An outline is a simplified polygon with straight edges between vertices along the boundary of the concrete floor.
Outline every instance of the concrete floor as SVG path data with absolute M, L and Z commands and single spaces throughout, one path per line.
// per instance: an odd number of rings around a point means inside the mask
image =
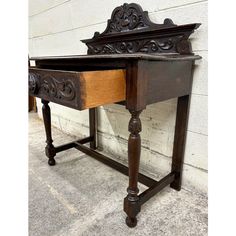
M 126 215 L 123 211 L 123 199 L 126 195 L 126 190 L 128 181 L 127 177 L 116 171 L 74 149 L 58 153 L 56 157 L 57 165 L 52 167 L 47 165 L 47 159 L 44 153 L 45 141 L 44 127 L 42 122 L 35 113 L 29 113 L 29 236 L 94 236 L 98 235 L 105 236 L 146 235 L 173 236 L 194 236 L 207 235 L 207 197 L 198 193 L 194 193 L 184 190 L 178 192 L 168 187 L 155 196 L 144 205 L 141 212 L 138 216 L 138 225 L 132 229 L 128 228 L 125 224 L 125 219 Z M 69 136 L 54 128 L 53 133 L 54 144 L 57 145 L 74 140 L 74 137 Z M 144 190 L 144 186 L 139 184 L 140 192 Z

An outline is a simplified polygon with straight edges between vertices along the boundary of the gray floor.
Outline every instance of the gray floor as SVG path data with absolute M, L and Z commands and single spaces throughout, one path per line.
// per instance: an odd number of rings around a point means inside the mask
M 142 211 L 138 216 L 138 226 L 132 230 L 125 225 L 125 214 L 123 211 L 123 199 L 126 193 L 128 178 L 118 172 L 87 156 L 76 150 L 70 150 L 57 154 L 56 160 L 58 165 L 51 167 L 47 166 L 47 160 L 44 154 L 45 138 L 44 129 L 42 121 L 38 119 L 36 114 L 30 112 L 29 117 L 29 234 L 32 236 L 81 236 L 94 236 L 99 235 L 104 236 L 115 235 L 119 236 L 132 235 L 160 235 L 181 236 L 192 235 L 194 236 L 207 235 L 207 197 L 197 193 L 192 193 L 185 190 L 177 192 L 168 187 L 150 200 L 142 207 Z M 67 135 L 56 129 L 53 129 L 53 137 L 55 145 L 62 144 L 68 141 L 74 140 L 74 138 Z M 144 185 L 139 185 L 140 191 L 145 189 Z

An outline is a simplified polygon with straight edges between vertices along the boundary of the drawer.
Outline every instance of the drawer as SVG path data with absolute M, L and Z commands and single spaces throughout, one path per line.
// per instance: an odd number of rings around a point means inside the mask
M 71 71 L 64 71 L 32 68 L 31 68 L 29 70 L 29 94 L 40 98 L 73 108 L 80 110 L 91 108 L 107 104 L 124 101 L 126 98 L 126 93 L 125 70 L 113 70 L 81 72 Z

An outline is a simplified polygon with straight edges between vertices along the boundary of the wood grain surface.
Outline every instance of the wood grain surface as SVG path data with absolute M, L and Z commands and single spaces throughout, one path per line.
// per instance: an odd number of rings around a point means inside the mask
M 116 102 L 119 102 L 125 100 L 126 87 L 125 76 L 125 70 L 109 70 L 107 71 L 101 71 L 83 72 L 79 73 L 80 75 L 80 79 L 82 95 L 81 94 L 82 104 L 82 109 L 85 109 Z

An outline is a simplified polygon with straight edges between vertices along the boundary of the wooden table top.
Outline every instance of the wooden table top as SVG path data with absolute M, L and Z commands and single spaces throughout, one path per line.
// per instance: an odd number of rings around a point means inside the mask
M 51 56 L 37 57 L 33 57 L 29 58 L 30 60 L 41 61 L 48 60 L 65 61 L 69 60 L 84 61 L 91 61 L 97 60 L 95 61 L 102 60 L 112 59 L 119 60 L 136 60 L 141 59 L 139 60 L 160 61 L 169 61 L 196 60 L 201 59 L 201 56 L 197 55 L 182 55 L 175 53 L 166 53 L 168 54 L 161 53 L 157 54 L 137 53 L 129 54 L 131 53 L 127 54 L 118 54 L 88 55 L 78 55 L 58 56 Z

